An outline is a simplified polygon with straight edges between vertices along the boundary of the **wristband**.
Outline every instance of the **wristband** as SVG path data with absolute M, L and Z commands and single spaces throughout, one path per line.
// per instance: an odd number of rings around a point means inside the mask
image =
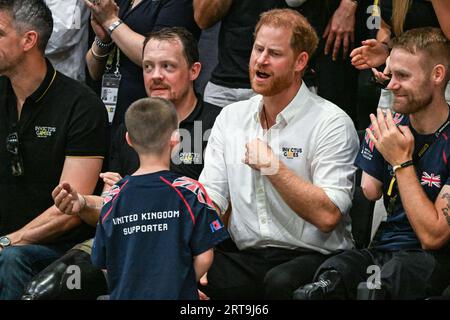
M 90 49 L 93 56 L 95 60 L 99 60 L 100 61 L 109 56 L 110 53 L 109 52 L 106 54 L 102 55 L 95 53 L 95 52 L 92 47 Z
M 109 26 L 107 30 L 109 34 L 110 36 L 114 30 L 123 23 L 123 21 L 119 19 L 113 23 Z
M 393 166 L 393 171 L 394 173 L 399 169 L 407 167 L 413 165 L 413 161 L 411 160 L 409 160 L 399 165 L 397 165 Z
M 108 49 L 113 45 L 113 41 L 111 41 L 108 43 L 102 42 L 96 35 L 94 42 L 95 40 L 95 43 L 99 48 L 104 49 Z

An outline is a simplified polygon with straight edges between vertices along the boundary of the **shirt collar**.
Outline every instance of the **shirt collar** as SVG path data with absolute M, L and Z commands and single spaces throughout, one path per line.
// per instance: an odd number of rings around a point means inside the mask
M 56 71 L 48 59 L 46 59 L 47 71 L 45 77 L 43 81 L 40 85 L 27 99 L 28 100 L 34 103 L 36 103 L 43 99 L 47 93 L 53 83 L 56 76 Z
M 198 118 L 202 111 L 203 107 L 203 99 L 201 95 L 197 94 L 196 93 L 197 101 L 194 110 L 188 115 L 189 116 L 182 121 L 181 120 L 180 127 L 181 125 L 182 124 L 192 123 Z
M 276 122 L 278 123 L 283 120 L 288 123 L 297 115 L 299 111 L 305 107 L 309 98 L 311 93 L 306 85 L 303 80 L 300 88 L 295 96 L 292 100 L 277 116 Z M 255 121 L 259 123 L 260 121 L 260 112 L 262 111 L 263 103 L 263 99 L 261 95 L 259 95 L 257 100 L 255 100 L 254 117 Z

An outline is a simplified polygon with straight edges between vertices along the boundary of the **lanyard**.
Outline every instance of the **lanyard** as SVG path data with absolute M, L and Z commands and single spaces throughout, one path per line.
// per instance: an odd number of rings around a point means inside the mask
M 120 66 L 120 50 L 116 45 L 116 50 L 114 50 L 109 54 L 108 59 L 106 65 L 106 69 L 105 73 L 110 73 L 111 69 L 112 70 L 114 58 L 115 56 L 116 62 L 116 67 L 114 73 L 114 74 L 117 78 L 120 74 L 119 70 Z
M 415 159 L 413 159 L 414 163 L 418 163 L 420 160 L 430 148 L 433 143 L 437 141 L 443 131 L 449 126 L 450 122 L 450 113 L 449 118 L 434 134 L 435 138 L 429 143 L 425 143 L 420 149 Z M 392 214 L 395 208 L 395 203 L 398 196 L 398 189 L 394 189 L 396 185 L 396 179 L 395 174 L 391 179 L 387 193 L 387 195 L 389 198 L 389 202 L 387 210 L 387 214 Z

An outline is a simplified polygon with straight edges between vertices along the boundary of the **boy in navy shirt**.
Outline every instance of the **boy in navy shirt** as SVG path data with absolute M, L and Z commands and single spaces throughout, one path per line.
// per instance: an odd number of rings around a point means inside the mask
M 97 227 L 92 254 L 92 263 L 98 267 L 107 269 L 108 280 L 111 299 L 198 299 L 197 280 L 206 273 L 213 260 L 213 247 L 228 237 L 227 233 L 202 185 L 194 180 L 169 171 L 169 163 L 171 155 L 179 143 L 178 124 L 177 113 L 171 102 L 160 98 L 144 98 L 132 104 L 124 116 L 127 129 L 126 140 L 139 154 L 140 167 L 133 175 L 124 177 L 112 188 L 104 199 L 104 203 Z

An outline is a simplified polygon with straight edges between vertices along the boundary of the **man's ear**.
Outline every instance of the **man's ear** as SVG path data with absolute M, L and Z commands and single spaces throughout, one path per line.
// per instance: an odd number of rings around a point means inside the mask
M 132 147 L 133 147 L 131 140 L 129 136 L 128 130 L 125 134 L 126 141 L 129 146 Z
M 37 44 L 39 36 L 37 32 L 33 30 L 25 32 L 22 38 L 22 43 L 24 51 L 29 51 L 35 47 L 37 47 Z
M 295 72 L 301 72 L 305 71 L 306 68 L 309 60 L 309 56 L 307 52 L 303 51 L 297 57 L 294 68 Z
M 190 68 L 190 79 L 191 81 L 195 81 L 198 77 L 200 73 L 202 66 L 200 62 L 195 62 Z
M 432 81 L 437 84 L 439 84 L 445 81 L 447 73 L 449 72 L 444 65 L 440 64 L 438 64 L 433 68 L 432 73 Z

